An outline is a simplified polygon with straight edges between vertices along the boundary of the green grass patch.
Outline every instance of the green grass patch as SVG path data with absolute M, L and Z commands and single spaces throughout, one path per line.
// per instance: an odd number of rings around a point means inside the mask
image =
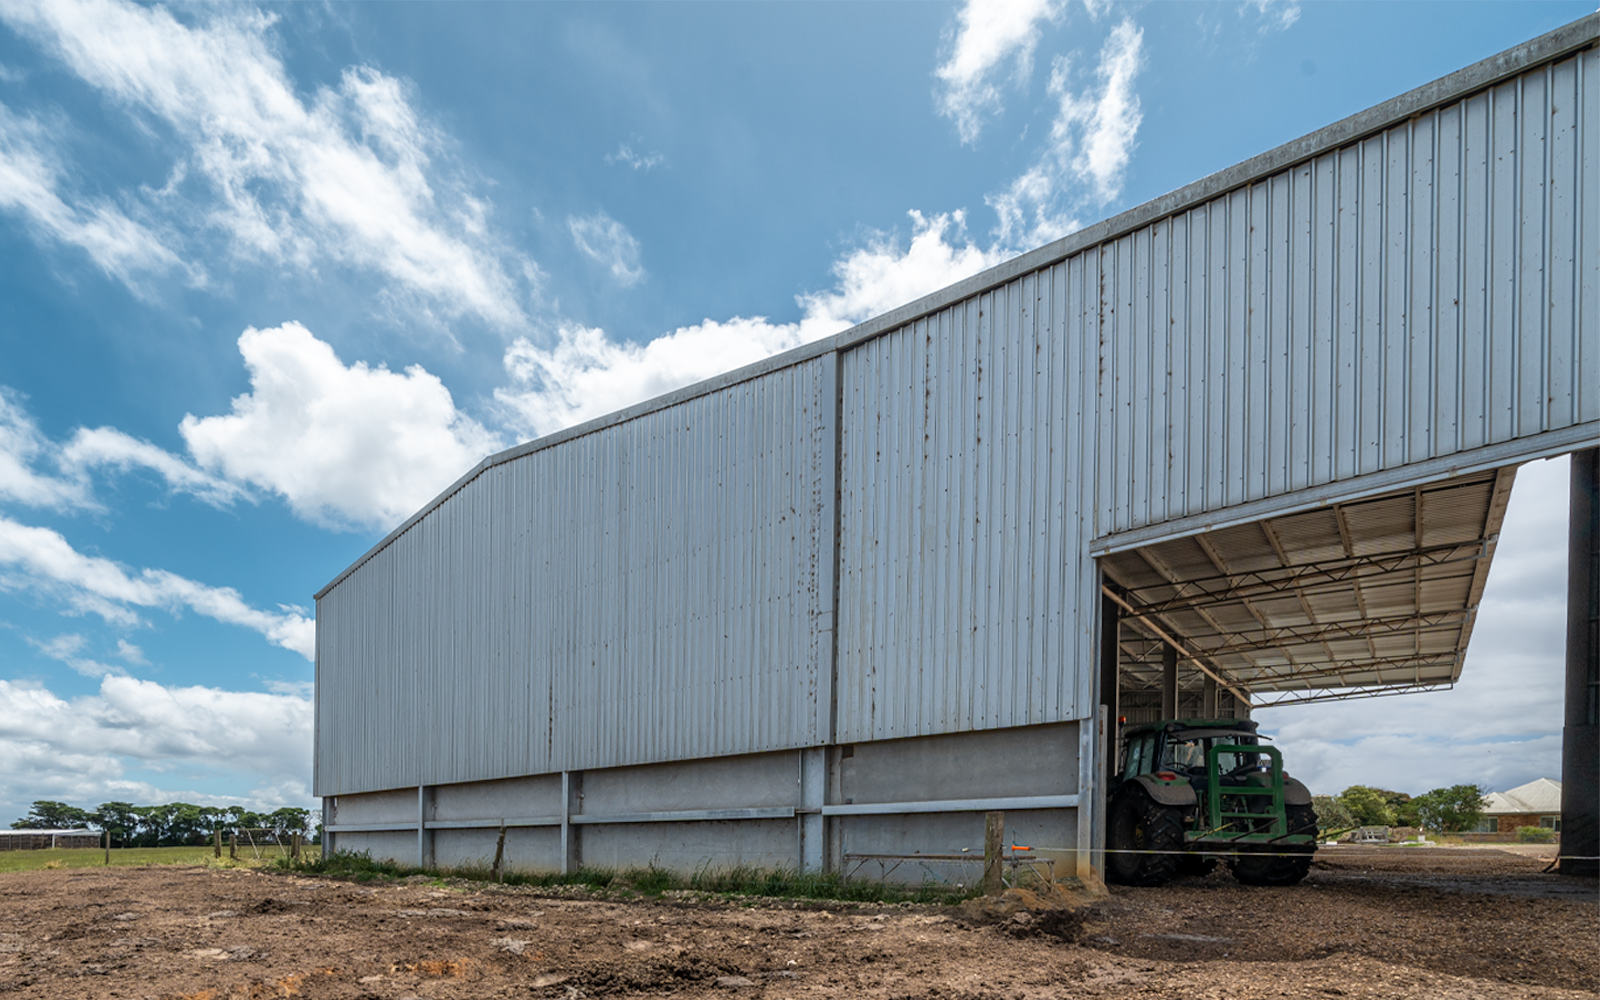
M 100 867 L 106 866 L 106 851 L 102 848 L 0 851 L 0 873 L 46 869 Z M 151 865 L 212 865 L 229 863 L 226 846 L 220 863 L 215 857 L 213 846 L 156 848 L 113 848 L 110 853 L 110 866 Z M 275 860 L 274 854 L 266 854 L 258 860 L 241 849 L 239 864 L 259 864 Z M 313 846 L 306 849 L 313 854 L 319 850 Z
M 337 852 L 325 858 L 319 856 L 296 863 L 281 858 L 276 865 L 281 869 L 363 882 L 388 881 L 423 876 L 441 881 L 446 878 L 540 888 L 575 886 L 611 894 L 657 898 L 669 893 L 691 892 L 728 898 L 760 897 L 843 902 L 953 904 L 979 894 L 975 888 L 959 888 L 943 883 L 902 884 L 846 878 L 839 875 L 742 866 L 716 869 L 705 867 L 686 873 L 656 866 L 629 869 L 583 868 L 569 873 L 510 870 L 497 875 L 486 865 L 471 865 L 446 869 L 411 866 L 372 858 L 366 853 Z

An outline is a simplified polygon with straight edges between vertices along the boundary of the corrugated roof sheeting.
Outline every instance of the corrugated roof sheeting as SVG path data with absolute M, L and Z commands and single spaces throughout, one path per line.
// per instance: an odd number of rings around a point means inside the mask
M 1588 49 L 1252 183 L 1087 251 L 1099 260 L 1103 350 L 1099 533 L 1123 531 L 1600 419 L 1600 189 L 1600 55 Z
M 1133 691 L 1159 684 L 1160 657 L 1152 624 L 1181 639 L 1191 654 L 1244 691 L 1300 694 L 1402 684 L 1448 685 L 1459 678 L 1478 602 L 1510 492 L 1513 470 L 1484 473 L 1151 545 L 1105 557 L 1102 565 L 1133 611 L 1123 633 L 1123 675 Z
M 831 643 L 818 623 L 832 602 L 821 573 L 831 572 L 833 422 L 832 358 L 818 359 L 486 470 L 386 547 L 319 601 L 318 794 L 471 780 L 515 774 L 761 751 L 819 743 L 827 720 Z

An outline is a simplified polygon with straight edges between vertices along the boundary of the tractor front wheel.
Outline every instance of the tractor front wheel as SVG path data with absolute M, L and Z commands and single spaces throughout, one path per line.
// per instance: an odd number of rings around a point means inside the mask
M 1108 849 L 1106 867 L 1107 881 L 1134 886 L 1156 886 L 1170 880 L 1176 872 L 1183 843 L 1181 809 L 1156 804 L 1143 790 L 1130 789 L 1117 797 L 1111 805 L 1107 831 Z

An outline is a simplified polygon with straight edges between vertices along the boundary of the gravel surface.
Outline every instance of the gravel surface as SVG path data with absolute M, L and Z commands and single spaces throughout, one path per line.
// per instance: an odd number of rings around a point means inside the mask
M 540 891 L 423 881 L 371 886 L 248 870 L 155 868 L 26 872 L 0 876 L 0 998 L 338 998 L 815 997 L 968 1000 L 1094 996 L 1195 998 L 1280 997 L 1594 998 L 1600 983 L 1600 909 L 1595 884 L 1542 873 L 1543 861 L 1498 851 L 1334 848 L 1323 852 L 1306 883 L 1289 889 L 1248 888 L 1219 873 L 1154 889 L 1123 889 L 1065 910 L 1018 910 L 1014 900 L 979 901 L 960 908 L 851 906 L 673 897 L 657 900 L 607 899 L 575 891 Z

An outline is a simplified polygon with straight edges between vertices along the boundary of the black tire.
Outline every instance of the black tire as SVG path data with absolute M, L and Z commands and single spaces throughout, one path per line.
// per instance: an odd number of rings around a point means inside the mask
M 1211 856 L 1195 853 L 1185 853 L 1179 857 L 1177 870 L 1179 875 L 1188 876 L 1206 876 L 1216 869 L 1218 860 L 1215 856 Z
M 1271 848 L 1272 853 L 1243 854 L 1229 861 L 1235 880 L 1247 885 L 1276 886 L 1289 886 L 1301 882 L 1308 873 L 1315 849 L 1316 821 L 1313 807 L 1309 805 L 1288 805 L 1286 809 L 1287 828 L 1290 834 L 1309 834 L 1314 838 L 1310 844 Z
M 1176 874 L 1183 843 L 1181 811 L 1175 807 L 1165 807 L 1153 801 L 1141 788 L 1133 787 L 1118 795 L 1111 805 L 1107 833 L 1108 849 L 1106 865 L 1107 881 L 1134 886 L 1155 886 L 1165 883 Z

